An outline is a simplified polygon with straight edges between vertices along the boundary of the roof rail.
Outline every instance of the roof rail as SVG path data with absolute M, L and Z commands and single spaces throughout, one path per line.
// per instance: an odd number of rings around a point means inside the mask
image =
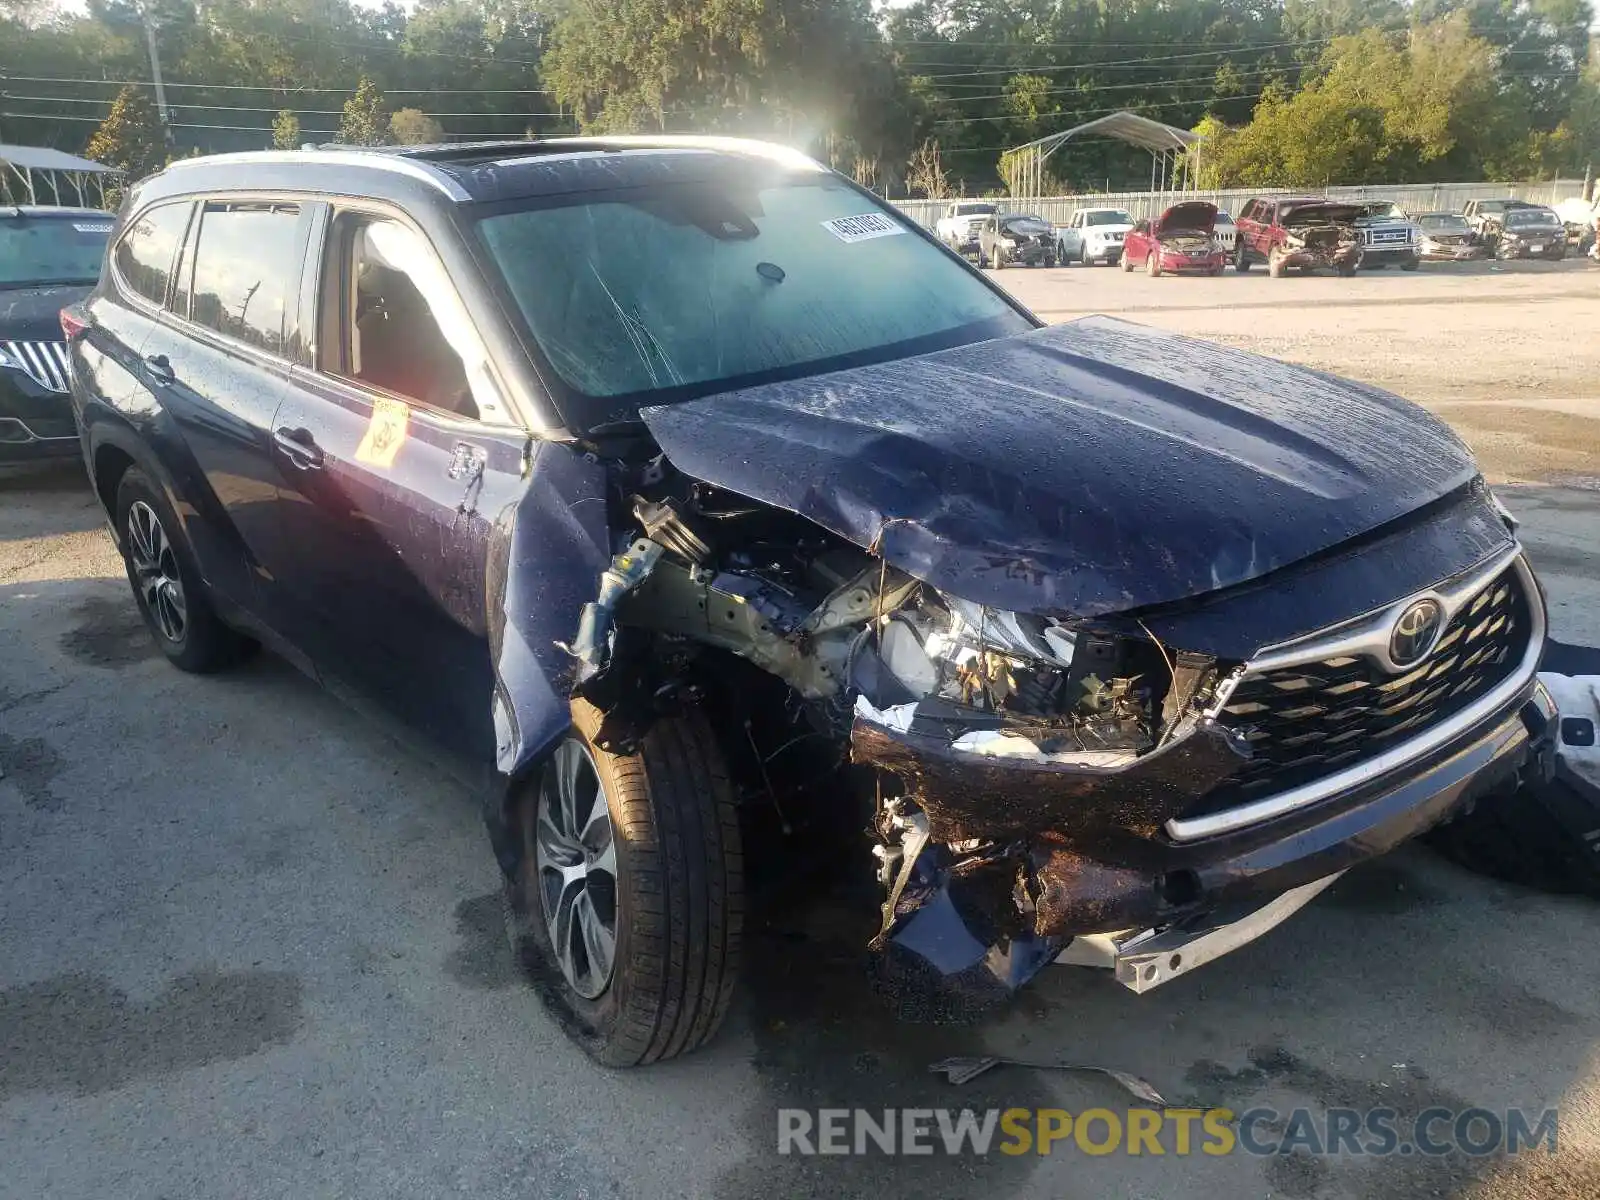
M 588 151 L 599 152 L 635 149 L 697 149 L 737 154 L 761 158 L 798 169 L 825 170 L 822 165 L 800 151 L 781 144 L 749 139 L 707 135 L 605 135 L 532 139 L 490 140 L 409 147 L 382 148 L 380 152 L 402 156 L 418 162 L 469 163 L 484 159 L 512 158 Z
M 401 174 L 428 184 L 457 202 L 470 200 L 470 195 L 446 173 L 419 159 L 376 148 L 343 148 L 336 150 L 238 152 L 175 160 L 166 170 L 206 165 L 249 164 L 277 164 L 315 162 L 328 164 L 365 167 Z

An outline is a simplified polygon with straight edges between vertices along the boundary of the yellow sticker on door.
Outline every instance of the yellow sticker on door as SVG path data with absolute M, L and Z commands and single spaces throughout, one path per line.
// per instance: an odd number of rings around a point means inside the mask
M 356 458 L 360 462 L 382 468 L 392 467 L 399 451 L 407 437 L 409 409 L 402 401 L 385 398 L 375 398 L 368 428 L 357 450 Z

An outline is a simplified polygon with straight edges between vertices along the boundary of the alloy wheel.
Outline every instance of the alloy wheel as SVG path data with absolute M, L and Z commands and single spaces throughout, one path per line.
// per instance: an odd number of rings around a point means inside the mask
M 556 751 L 541 788 L 534 841 L 539 895 L 551 946 L 567 983 L 582 997 L 593 1000 L 610 984 L 615 964 L 617 932 L 617 871 L 615 846 L 608 802 L 591 753 L 578 739 L 568 738 Z
M 163 637 L 174 644 L 182 641 L 188 628 L 188 608 L 174 547 L 154 509 L 144 501 L 134 501 L 128 511 L 126 530 L 129 554 L 139 592 L 147 610 Z

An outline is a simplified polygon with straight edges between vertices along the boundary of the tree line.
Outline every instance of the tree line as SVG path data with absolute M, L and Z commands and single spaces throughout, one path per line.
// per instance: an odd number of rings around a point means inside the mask
M 776 138 L 809 150 L 868 185 L 894 195 L 986 192 L 1002 187 L 997 164 L 1005 149 L 1124 108 L 1207 135 L 1198 181 L 1207 186 L 1285 186 L 1582 175 L 1600 155 L 1600 54 L 1593 49 L 1589 0 L 919 0 L 894 8 L 863 0 L 423 0 L 410 10 L 338 0 L 89 0 L 86 15 L 65 14 L 47 0 L 0 0 L 0 141 L 60 147 L 142 174 L 174 155 L 334 141 L 373 143 L 543 136 L 577 132 L 712 132 Z M 1076 190 L 1144 186 L 1149 160 L 1119 143 L 1072 140 L 1048 158 L 1046 186 Z M 154 108 L 152 57 L 165 77 L 166 120 Z

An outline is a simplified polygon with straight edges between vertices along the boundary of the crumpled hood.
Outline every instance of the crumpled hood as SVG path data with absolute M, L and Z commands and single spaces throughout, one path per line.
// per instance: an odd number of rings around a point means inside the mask
M 59 321 L 60 310 L 85 298 L 92 291 L 92 285 L 51 285 L 43 287 L 0 288 L 0 341 L 62 341 L 64 336 Z
M 1007 610 L 1090 616 L 1171 601 L 1250 580 L 1407 514 L 1475 478 L 1471 454 L 1447 426 L 1414 405 L 1374 388 L 1250 354 L 1104 317 L 1093 317 L 1010 337 L 871 366 L 644 409 L 640 415 L 674 466 L 692 477 L 798 513 L 945 591 Z

